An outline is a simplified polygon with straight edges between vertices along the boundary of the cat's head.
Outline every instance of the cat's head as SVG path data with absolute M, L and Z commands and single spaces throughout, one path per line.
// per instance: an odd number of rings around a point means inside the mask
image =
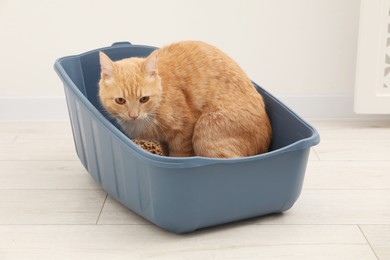
M 136 122 L 144 119 L 153 113 L 160 103 L 162 91 L 161 80 L 158 74 L 157 67 L 157 52 L 153 52 L 148 58 L 129 58 L 114 62 L 106 55 L 100 51 L 101 78 L 99 84 L 99 94 L 100 100 L 104 108 L 112 115 L 121 120 L 132 121 Z

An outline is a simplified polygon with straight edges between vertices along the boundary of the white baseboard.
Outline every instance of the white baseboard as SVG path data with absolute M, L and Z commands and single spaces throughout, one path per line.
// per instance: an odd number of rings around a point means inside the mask
M 289 107 L 296 113 L 304 118 L 313 119 L 390 119 L 390 115 L 380 115 L 370 114 L 366 115 L 362 114 L 356 114 L 353 110 L 354 97 L 351 95 L 328 95 L 294 96 L 291 95 L 287 96 L 278 96 L 279 101 L 280 100 Z
M 298 114 L 304 118 L 311 119 L 379 119 L 383 118 L 390 119 L 390 115 L 358 115 L 353 112 L 353 96 L 344 96 L 340 95 L 336 96 L 299 96 L 287 95 L 285 96 L 277 96 L 280 100 Z M 69 120 L 65 97 L 0 97 L 0 121 L 48 121 Z
M 65 97 L 0 97 L 0 121 L 54 121 L 69 120 L 69 117 Z

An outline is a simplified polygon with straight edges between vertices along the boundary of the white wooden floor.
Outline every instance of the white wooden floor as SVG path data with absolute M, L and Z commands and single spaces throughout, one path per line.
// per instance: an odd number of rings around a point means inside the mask
M 359 121 L 311 121 L 320 133 L 322 140 L 312 151 L 301 196 L 293 208 L 283 214 L 260 218 L 203 230 L 183 235 L 177 235 L 166 232 L 145 221 L 118 204 L 99 187 L 82 167 L 75 153 L 69 122 L 0 123 L 0 260 L 17 259 L 105 259 L 226 259 L 354 259 L 390 259 L 390 121 L 363 122 Z

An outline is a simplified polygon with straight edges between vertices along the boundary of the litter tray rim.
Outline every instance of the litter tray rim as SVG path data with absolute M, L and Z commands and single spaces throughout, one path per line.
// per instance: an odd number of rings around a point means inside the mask
M 213 164 L 228 163 L 242 163 L 259 160 L 289 152 L 305 149 L 318 144 L 320 141 L 320 136 L 317 130 L 298 115 L 294 111 L 256 83 L 252 81 L 254 87 L 261 90 L 264 95 L 276 102 L 286 110 L 297 120 L 311 131 L 311 136 L 298 140 L 288 145 L 266 153 L 240 158 L 210 158 L 198 156 L 188 157 L 171 157 L 156 155 L 146 151 L 136 145 L 133 141 L 110 122 L 88 99 L 79 89 L 71 79 L 63 67 L 62 62 L 69 59 L 80 59 L 84 56 L 98 52 L 115 48 L 147 48 L 156 49 L 156 47 L 145 45 L 133 45 L 127 42 L 119 42 L 107 47 L 100 48 L 79 54 L 66 56 L 59 58 L 55 61 L 54 68 L 56 72 L 63 82 L 64 86 L 71 90 L 96 118 L 105 128 L 109 130 L 129 148 L 134 151 L 137 157 L 150 163 L 161 167 L 174 168 L 187 168 L 204 166 Z

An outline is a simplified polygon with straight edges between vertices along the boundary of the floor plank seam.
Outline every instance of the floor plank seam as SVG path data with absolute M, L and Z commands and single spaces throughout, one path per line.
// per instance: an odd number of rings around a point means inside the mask
M 360 225 L 357 225 L 360 231 L 367 243 L 373 253 L 378 260 L 380 260 L 380 259 L 373 248 L 369 240 L 366 236 Z
M 108 197 L 108 193 L 107 193 L 104 200 L 100 211 L 97 219 L 95 224 L 97 225 L 99 221 L 105 205 Z

